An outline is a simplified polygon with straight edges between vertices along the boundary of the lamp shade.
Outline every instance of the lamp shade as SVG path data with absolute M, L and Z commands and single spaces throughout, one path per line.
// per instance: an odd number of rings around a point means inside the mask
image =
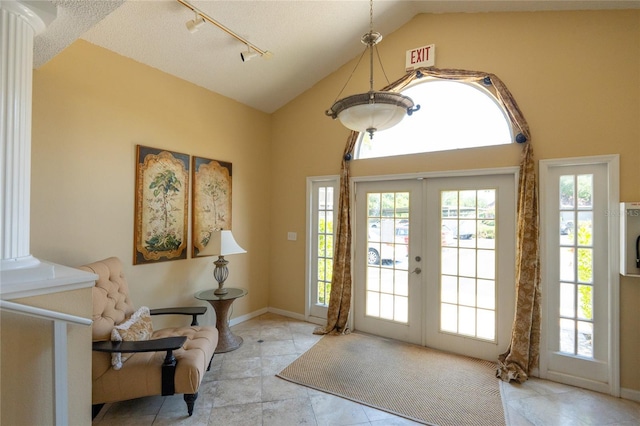
M 339 100 L 327 111 L 327 115 L 338 118 L 344 126 L 352 130 L 360 132 L 368 131 L 370 133 L 387 129 L 392 127 L 399 123 L 409 111 L 413 108 L 414 104 L 410 98 L 399 93 L 392 92 L 370 91 L 370 92 L 353 95 Z
M 235 240 L 230 230 L 221 230 L 219 231 L 214 231 L 207 245 L 203 251 L 199 252 L 199 255 L 203 256 L 210 255 L 224 256 L 228 255 L 246 253 L 246 250 L 239 246 Z

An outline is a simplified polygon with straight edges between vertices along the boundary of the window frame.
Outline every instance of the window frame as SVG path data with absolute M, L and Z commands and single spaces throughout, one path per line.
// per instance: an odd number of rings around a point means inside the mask
M 338 215 L 340 183 L 340 175 L 329 175 L 327 176 L 321 176 L 307 177 L 306 204 L 306 261 L 305 270 L 306 274 L 305 281 L 305 319 L 310 322 L 322 325 L 326 324 L 328 305 L 320 305 L 316 304 L 315 297 L 317 293 L 317 281 L 318 245 L 317 219 L 319 208 L 317 201 L 320 187 L 333 187 L 333 193 L 334 212 L 333 221 L 333 235 L 335 243 Z

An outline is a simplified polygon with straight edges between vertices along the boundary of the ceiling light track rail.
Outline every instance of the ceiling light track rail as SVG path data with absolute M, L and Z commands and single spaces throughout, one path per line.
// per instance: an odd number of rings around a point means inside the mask
M 256 52 L 261 56 L 268 58 L 272 56 L 271 52 L 261 49 L 251 42 L 233 31 L 221 23 L 212 18 L 191 4 L 184 0 L 176 0 L 176 1 L 196 14 L 196 18 L 200 17 L 206 21 L 217 27 L 229 35 L 247 46 L 247 48 L 252 50 Z M 243 61 L 245 60 L 243 56 Z

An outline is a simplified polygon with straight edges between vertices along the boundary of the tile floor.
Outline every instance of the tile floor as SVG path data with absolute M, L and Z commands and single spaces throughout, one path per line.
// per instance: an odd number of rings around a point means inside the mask
M 245 426 L 260 425 L 292 426 L 303 425 L 413 425 L 417 423 L 381 411 L 279 379 L 274 376 L 322 337 L 311 334 L 316 325 L 273 314 L 265 314 L 232 327 L 233 331 L 244 338 L 244 345 L 236 351 L 216 355 L 210 371 L 205 375 L 192 418 L 187 416 L 185 404 L 181 395 L 166 397 L 152 397 L 105 405 L 92 425 L 203 425 Z M 640 425 L 640 404 L 572 387 L 537 379 L 532 379 L 521 385 L 504 384 L 502 388 L 504 402 L 507 409 L 506 417 L 509 425 Z

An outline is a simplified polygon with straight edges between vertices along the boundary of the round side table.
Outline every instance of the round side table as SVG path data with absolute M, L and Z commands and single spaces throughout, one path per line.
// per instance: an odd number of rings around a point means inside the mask
M 216 316 L 216 326 L 219 334 L 218 343 L 214 353 L 223 353 L 232 351 L 238 348 L 242 345 L 243 341 L 242 337 L 236 335 L 229 329 L 229 309 L 235 300 L 248 294 L 247 289 L 224 287 L 229 291 L 225 294 L 221 295 L 215 295 L 213 289 L 199 292 L 194 295 L 196 299 L 208 301 L 214 309 Z

